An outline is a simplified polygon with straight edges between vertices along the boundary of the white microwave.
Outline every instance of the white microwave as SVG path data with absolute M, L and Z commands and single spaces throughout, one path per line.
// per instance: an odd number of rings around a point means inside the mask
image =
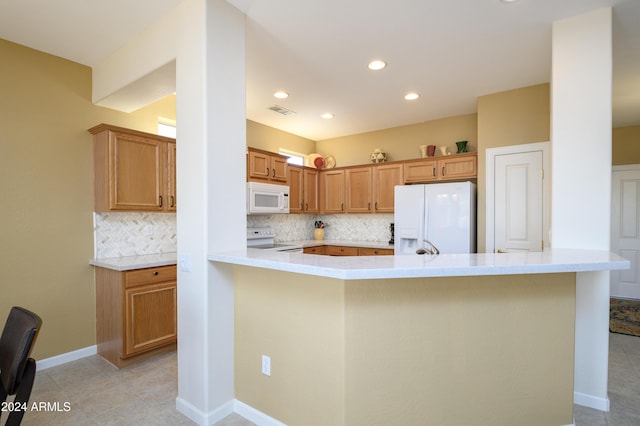
M 255 182 L 247 182 L 247 214 L 254 215 L 263 214 L 276 214 L 289 213 L 289 186 Z

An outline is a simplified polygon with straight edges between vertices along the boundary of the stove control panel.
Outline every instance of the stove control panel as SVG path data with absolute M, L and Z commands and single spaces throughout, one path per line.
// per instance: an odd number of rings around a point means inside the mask
M 275 235 L 273 228 L 269 227 L 255 227 L 251 228 L 247 228 L 247 240 L 254 239 L 272 238 L 276 236 Z

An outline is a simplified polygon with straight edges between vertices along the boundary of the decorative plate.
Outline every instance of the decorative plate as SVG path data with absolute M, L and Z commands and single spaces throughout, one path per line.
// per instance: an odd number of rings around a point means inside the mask
M 325 162 L 324 158 L 320 156 L 321 157 L 316 157 L 314 160 L 314 164 L 317 169 L 323 169 L 325 166 Z
M 316 158 L 321 157 L 319 158 L 323 157 L 319 154 L 317 153 L 312 153 L 308 155 L 306 159 L 306 166 L 309 167 L 315 167 L 315 162 Z
M 336 161 L 334 157 L 333 156 L 329 156 L 324 159 L 325 163 L 325 168 L 334 168 L 336 164 Z

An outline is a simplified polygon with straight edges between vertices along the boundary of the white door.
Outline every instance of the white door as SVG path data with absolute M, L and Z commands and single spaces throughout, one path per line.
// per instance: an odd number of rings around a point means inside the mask
M 527 251 L 541 251 L 543 247 L 543 152 L 541 150 L 498 155 L 494 157 L 494 249 L 497 252 Z
M 640 278 L 638 269 L 640 257 L 640 166 L 628 166 L 624 167 L 615 167 L 612 176 L 611 250 L 630 261 L 631 269 L 611 272 L 611 296 L 616 297 L 640 299 Z

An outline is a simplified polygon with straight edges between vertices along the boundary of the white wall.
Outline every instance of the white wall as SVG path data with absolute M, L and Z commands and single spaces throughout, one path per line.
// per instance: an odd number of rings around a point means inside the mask
M 177 110 L 177 190 L 180 195 L 180 208 L 177 214 L 177 250 L 179 259 L 188 258 L 191 268 L 178 271 L 178 409 L 200 425 L 211 424 L 232 412 L 234 393 L 233 354 L 233 283 L 230 267 L 216 266 L 207 261 L 207 251 L 242 248 L 246 245 L 245 184 L 245 153 L 246 149 L 244 15 L 224 0 L 185 0 L 176 8 L 97 67 L 93 76 L 94 100 L 124 99 L 142 76 L 150 75 L 175 60 L 175 79 Z
M 554 23 L 552 42 L 552 192 L 551 245 L 555 248 L 577 248 L 609 250 L 610 240 L 611 137 L 611 122 L 612 12 L 609 7 Z M 576 315 L 575 402 L 603 410 L 609 410 L 609 402 L 607 394 L 608 356 L 609 273 L 577 273 Z

